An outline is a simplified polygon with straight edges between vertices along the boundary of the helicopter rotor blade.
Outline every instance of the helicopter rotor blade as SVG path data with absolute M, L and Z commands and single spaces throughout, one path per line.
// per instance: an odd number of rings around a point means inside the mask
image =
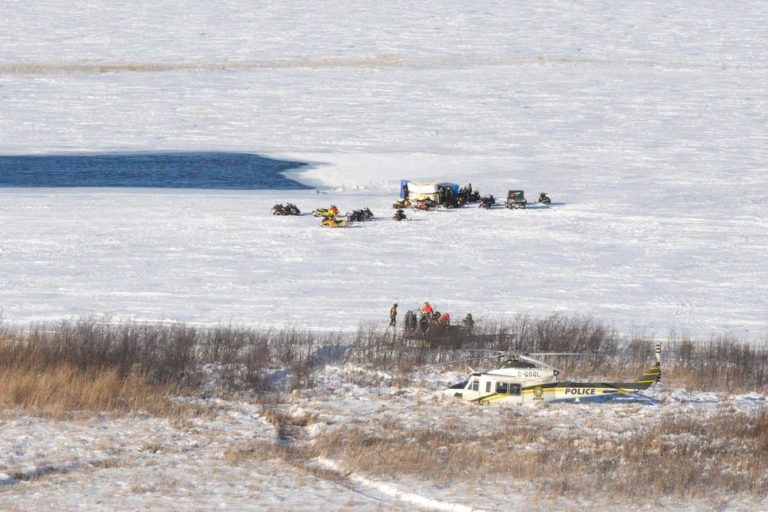
M 544 362 L 534 358 L 527 355 L 518 355 L 517 357 L 521 360 L 552 370 L 558 373 L 562 373 L 562 371 L 555 367 Z
M 600 356 L 600 354 L 590 353 L 563 352 L 527 352 L 522 355 L 539 357 L 542 356 L 581 356 L 588 357 L 592 356 L 593 357 Z

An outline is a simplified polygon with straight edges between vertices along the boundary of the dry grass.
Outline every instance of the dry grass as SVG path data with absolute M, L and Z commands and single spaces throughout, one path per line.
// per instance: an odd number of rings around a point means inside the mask
M 666 420 L 644 432 L 636 432 L 618 442 L 597 434 L 585 434 L 583 430 L 553 434 L 518 419 L 491 435 L 479 435 L 451 428 L 413 430 L 390 424 L 375 435 L 356 426 L 343 427 L 316 440 L 318 454 L 342 461 L 347 469 L 375 476 L 428 478 L 438 485 L 461 483 L 479 486 L 492 486 L 515 480 L 532 482 L 544 493 L 572 496 L 586 496 L 598 492 L 637 499 L 654 496 L 690 496 L 715 498 L 723 494 L 745 493 L 762 497 L 768 493 L 768 415 L 764 412 L 758 415 L 722 414 L 703 423 L 684 418 Z
M 18 368 L 0 368 L 0 407 L 9 408 L 20 408 L 39 413 L 61 416 L 73 411 L 115 411 L 119 412 L 142 411 L 160 415 L 168 414 L 173 408 L 167 398 L 176 390 L 171 386 L 150 383 L 142 374 L 134 373 L 123 376 L 115 369 L 105 370 L 79 370 L 67 364 L 42 369 L 26 367 Z

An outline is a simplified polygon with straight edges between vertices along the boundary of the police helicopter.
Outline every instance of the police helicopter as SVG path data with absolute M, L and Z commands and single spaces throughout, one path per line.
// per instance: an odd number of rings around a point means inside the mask
M 502 362 L 499 368 L 483 372 L 474 371 L 463 381 L 451 386 L 444 391 L 445 395 L 473 403 L 484 404 L 496 403 L 523 404 L 542 402 L 564 401 L 568 402 L 601 401 L 618 396 L 633 394 L 646 389 L 661 379 L 661 344 L 658 343 L 655 350 L 656 363 L 644 371 L 636 381 L 623 383 L 613 382 L 581 382 L 559 381 L 558 376 L 562 371 L 534 357 L 576 355 L 585 355 L 572 353 L 532 353 L 520 354 L 500 352 L 488 357 L 503 357 Z

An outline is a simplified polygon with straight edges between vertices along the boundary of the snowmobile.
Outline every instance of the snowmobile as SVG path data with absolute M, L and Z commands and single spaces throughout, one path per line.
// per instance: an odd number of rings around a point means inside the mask
M 313 216 L 318 217 L 322 217 L 335 216 L 339 214 L 339 209 L 334 205 L 332 205 L 328 208 L 318 208 L 313 211 Z
M 479 208 L 488 209 L 489 209 L 496 204 L 496 200 L 492 194 L 488 196 L 481 197 L 479 201 L 480 201 Z
M 339 219 L 334 216 L 325 216 L 321 221 L 321 226 L 335 228 L 347 227 L 351 222 L 348 218 L 343 219 Z
M 277 204 L 272 207 L 272 215 L 301 215 L 301 213 L 297 206 L 292 203 L 286 203 L 285 205 Z
M 369 208 L 365 208 L 360 210 L 355 210 L 350 214 L 347 215 L 350 221 L 357 222 L 370 221 L 374 219 L 374 215 Z
M 541 192 L 539 198 L 538 197 L 538 202 L 546 205 L 551 205 L 551 199 L 547 196 L 546 192 Z
M 402 209 L 399 209 L 393 214 L 392 219 L 398 221 L 406 220 L 406 218 L 407 218 Z
M 403 209 L 408 207 L 411 206 L 411 202 L 406 198 L 404 199 L 399 199 L 395 201 L 392 205 L 393 209 Z

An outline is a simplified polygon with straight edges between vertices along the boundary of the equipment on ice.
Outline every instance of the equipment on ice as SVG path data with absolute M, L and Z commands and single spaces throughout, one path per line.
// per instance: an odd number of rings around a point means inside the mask
M 551 199 L 547 196 L 546 192 L 541 192 L 539 198 L 538 197 L 538 202 L 546 205 L 550 205 L 551 203 Z
M 399 221 L 406 220 L 406 218 L 407 218 L 402 209 L 398 209 L 392 216 L 393 220 Z
M 349 219 L 339 219 L 334 216 L 325 216 L 321 221 L 321 226 L 335 228 L 347 227 L 351 222 Z
M 527 206 L 527 201 L 524 195 L 524 190 L 509 190 L 506 202 L 506 207 L 512 209 L 525 209 Z
M 327 208 L 318 208 L 313 211 L 313 216 L 318 217 L 322 217 L 335 216 L 339 215 L 339 210 L 335 205 L 331 205 L 331 207 Z
M 374 219 L 374 215 L 370 209 L 366 207 L 367 208 L 357 210 L 353 210 L 353 212 L 347 214 L 348 221 L 357 222 L 370 221 Z
M 273 215 L 301 215 L 300 211 L 296 205 L 292 203 L 286 203 L 285 205 L 279 204 L 274 205 L 271 210 Z
M 394 202 L 392 206 L 395 209 L 403 209 L 408 207 L 411 206 L 411 202 L 406 198 L 407 199 L 399 199 Z
M 492 194 L 490 195 L 481 197 L 480 200 L 479 208 L 488 209 L 489 209 L 496 204 L 496 200 Z

